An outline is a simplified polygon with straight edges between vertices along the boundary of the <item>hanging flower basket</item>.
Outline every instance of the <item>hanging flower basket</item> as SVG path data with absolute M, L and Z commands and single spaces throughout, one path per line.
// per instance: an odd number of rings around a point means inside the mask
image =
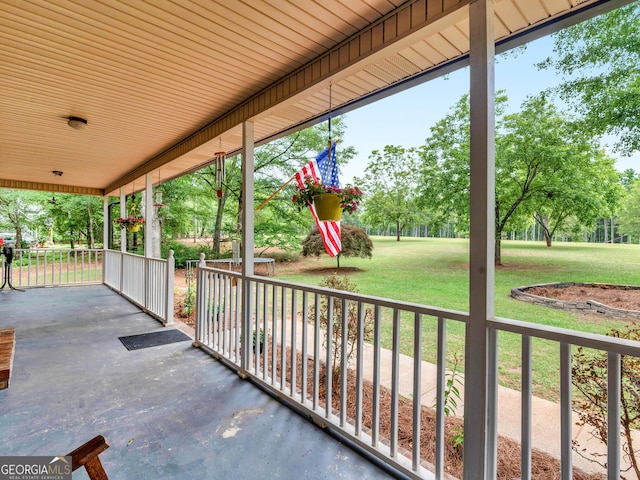
M 140 227 L 145 221 L 145 219 L 141 217 L 130 217 L 132 216 L 124 218 L 120 217 L 114 220 L 114 224 L 115 223 L 119 224 L 121 228 L 127 228 L 127 231 L 131 232 L 135 232 L 139 231 Z
M 315 181 L 309 177 L 305 177 L 304 183 L 304 187 L 297 186 L 292 201 L 299 210 L 307 208 L 313 201 L 319 220 L 328 220 L 339 221 L 343 211 L 351 214 L 357 210 L 363 194 L 359 188 L 354 186 L 348 186 L 342 189 L 337 187 L 326 186 L 319 182 Z
M 340 221 L 342 215 L 343 209 L 341 206 L 341 202 L 338 194 L 334 193 L 326 193 L 313 196 L 313 203 L 319 220 L 324 221 Z

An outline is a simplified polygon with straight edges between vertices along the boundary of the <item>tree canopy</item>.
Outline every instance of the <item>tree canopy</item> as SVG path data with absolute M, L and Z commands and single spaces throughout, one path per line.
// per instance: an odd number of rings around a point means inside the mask
M 371 226 L 384 228 L 391 224 L 395 226 L 397 234 L 396 239 L 400 242 L 400 233 L 405 226 L 411 226 L 421 219 L 421 214 L 418 204 L 418 196 L 417 191 L 419 178 L 417 161 L 418 157 L 415 149 L 408 149 L 398 146 L 386 145 L 383 152 L 373 151 L 369 157 L 370 162 L 366 168 L 364 177 L 356 180 L 366 194 L 367 199 L 363 206 L 364 212 L 361 216 L 362 221 Z
M 550 58 L 540 64 L 540 68 L 553 68 L 564 77 L 556 92 L 576 111 L 582 115 L 582 128 L 599 135 L 606 133 L 616 135 L 619 139 L 614 147 L 623 154 L 630 154 L 640 149 L 640 3 L 634 3 L 560 31 L 554 34 L 554 45 L 555 59 Z
M 503 93 L 496 97 L 497 123 L 496 142 L 495 263 L 501 264 L 501 241 L 503 232 L 507 229 L 525 225 L 533 216 L 548 234 L 548 246 L 554 231 L 570 219 L 576 218 L 583 224 L 589 224 L 605 209 L 611 210 L 615 202 L 619 178 L 611 160 L 606 158 L 589 134 L 578 128 L 572 118 L 558 111 L 543 95 L 526 99 L 519 112 L 507 115 L 503 114 L 507 99 Z M 435 206 L 440 215 L 450 215 L 457 219 L 459 230 L 464 231 L 468 227 L 469 212 L 469 100 L 466 94 L 452 109 L 450 113 L 432 128 L 423 150 L 422 182 L 425 201 Z

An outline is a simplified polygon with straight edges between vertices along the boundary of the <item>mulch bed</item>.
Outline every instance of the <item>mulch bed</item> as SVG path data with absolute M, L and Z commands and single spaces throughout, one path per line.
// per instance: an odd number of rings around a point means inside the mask
M 462 418 L 447 417 L 445 423 L 445 472 L 454 477 L 463 478 L 463 445 L 455 446 L 452 439 L 463 426 Z M 498 441 L 498 480 L 511 480 L 520 478 L 520 444 L 513 440 L 499 436 Z M 420 430 L 421 460 L 435 466 L 436 422 L 434 409 L 422 405 Z M 398 413 L 398 443 L 406 456 L 410 457 L 412 446 L 412 436 L 413 400 L 399 396 Z M 539 480 L 557 479 L 561 477 L 560 461 L 545 453 L 534 449 L 532 453 L 532 478 Z M 391 431 L 391 391 L 381 385 L 379 407 L 380 411 L 379 428 L 380 437 L 387 446 Z M 362 422 L 365 432 L 369 433 L 372 425 L 373 384 L 365 379 L 363 383 L 362 406 Z M 353 424 L 356 413 L 356 379 L 354 371 L 349 370 L 347 377 L 347 416 Z M 320 408 L 325 408 L 327 379 L 323 362 L 320 362 L 319 373 L 320 383 L 318 395 Z M 332 387 L 332 408 L 337 416 L 340 408 L 340 382 L 338 378 Z M 308 377 L 307 392 L 308 398 L 312 400 L 314 363 L 312 358 L 307 359 L 307 373 Z M 587 474 L 574 467 L 573 480 L 602 480 L 605 475 Z M 302 357 L 298 352 L 297 357 L 296 390 L 301 393 Z M 290 385 L 291 371 L 289 346 L 287 348 L 287 376 L 285 384 Z M 280 349 L 278 345 L 276 359 L 276 370 L 278 380 L 281 372 Z M 267 351 L 269 369 L 271 351 L 270 346 Z

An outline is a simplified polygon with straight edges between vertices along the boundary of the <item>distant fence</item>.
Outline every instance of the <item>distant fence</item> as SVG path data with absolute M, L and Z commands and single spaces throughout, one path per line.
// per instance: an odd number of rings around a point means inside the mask
M 6 257 L 2 255 L 2 280 L 8 274 L 12 286 L 20 288 L 79 284 L 102 283 L 102 271 L 103 249 L 43 249 L 15 249 L 10 272 L 5 271 L 9 266 Z

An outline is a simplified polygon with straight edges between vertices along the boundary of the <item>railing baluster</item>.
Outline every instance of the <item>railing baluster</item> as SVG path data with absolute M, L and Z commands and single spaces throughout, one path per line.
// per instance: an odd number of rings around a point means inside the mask
M 325 417 L 329 418 L 332 411 L 332 397 L 333 393 L 332 389 L 333 375 L 333 363 L 332 359 L 333 353 L 333 337 L 332 333 L 333 331 L 334 297 L 331 295 L 327 295 L 327 301 L 328 305 L 327 312 L 326 341 L 326 384 Z
M 496 329 L 492 328 L 488 328 L 487 335 L 488 348 L 487 349 L 487 412 L 486 447 L 486 460 L 487 478 L 497 478 L 497 435 L 498 413 L 498 334 Z
M 262 372 L 262 376 L 265 381 L 268 377 L 268 361 L 269 357 L 268 352 L 268 348 L 270 337 L 268 327 L 268 289 L 266 283 L 259 283 L 261 284 L 256 284 L 256 288 L 261 288 L 263 296 L 263 305 L 259 307 L 262 308 L 262 327 L 264 334 L 264 340 L 262 360 L 262 366 L 263 370 Z
M 242 320 L 242 310 L 241 306 L 242 300 L 242 290 L 244 287 L 244 282 L 236 276 L 235 301 L 234 315 L 233 336 L 233 342 L 235 346 L 235 354 L 234 358 L 239 364 L 240 358 L 240 323 Z
M 272 330 L 273 334 L 272 347 L 271 356 L 272 354 L 272 385 L 276 385 L 278 379 L 277 360 L 277 346 L 279 342 L 277 331 L 277 303 L 278 299 L 277 292 L 277 288 L 274 283 L 272 293 Z
M 262 351 L 259 344 L 259 331 L 261 320 L 261 310 L 260 306 L 261 298 L 261 291 L 258 284 L 256 284 L 255 307 L 256 316 L 255 318 L 256 330 L 256 334 L 257 338 L 253 337 L 252 341 L 254 345 L 255 359 L 255 374 L 258 375 L 260 368 L 260 359 Z
M 313 319 L 314 337 L 314 353 L 313 360 L 314 364 L 313 383 L 313 410 L 317 411 L 319 407 L 320 369 L 320 324 L 319 320 L 320 308 L 320 295 L 316 293 L 314 296 L 314 315 Z
M 532 437 L 532 344 L 531 337 L 527 335 L 522 335 L 522 345 L 521 390 L 522 390 L 521 397 L 521 480 L 531 480 L 532 452 L 532 445 L 531 443 Z
M 287 368 L 286 353 L 287 341 L 286 308 L 287 304 L 286 291 L 283 285 L 280 292 L 280 311 L 281 333 L 280 353 L 281 377 L 280 387 L 281 391 L 284 391 L 286 387 L 286 376 Z
M 373 385 L 372 426 L 371 443 L 373 447 L 377 447 L 379 442 L 380 408 L 380 366 L 381 344 L 381 308 L 377 303 L 374 308 L 374 351 L 373 374 Z
M 291 306 L 291 351 L 290 355 L 291 373 L 291 380 L 290 378 L 291 386 L 290 393 L 291 397 L 295 397 L 297 377 L 297 296 L 298 294 L 296 289 L 291 289 L 291 295 L 292 299 Z
M 302 357 L 301 372 L 301 393 L 300 398 L 302 403 L 304 404 L 307 398 L 307 394 L 308 390 L 307 386 L 308 376 L 308 363 L 307 359 L 308 353 L 308 310 L 309 306 L 308 301 L 308 292 L 302 290 L 302 320 L 301 324 L 302 332 L 302 349 L 301 353 Z
M 444 479 L 445 427 L 445 396 L 446 374 L 446 356 L 447 352 L 446 345 L 446 328 L 447 330 L 446 319 L 438 316 L 437 354 L 436 405 L 436 446 L 435 444 L 436 455 L 435 466 L 437 479 Z
M 364 372 L 364 321 L 365 309 L 362 302 L 360 300 L 357 305 L 357 332 L 356 355 L 356 402 L 355 425 L 355 435 L 359 437 L 362 433 L 362 416 Z
M 398 450 L 398 410 L 399 388 L 399 371 L 400 349 L 400 334 L 401 318 L 399 309 L 393 308 L 393 315 L 392 353 L 392 367 L 391 390 L 391 411 L 390 456 L 393 458 L 397 456 Z
M 571 345 L 566 342 L 561 342 L 560 347 L 560 382 L 561 404 L 561 417 L 560 421 L 561 427 L 561 478 L 564 480 L 572 480 L 572 406 L 571 383 Z
M 422 398 L 422 317 L 419 313 L 414 313 L 414 349 L 413 354 L 414 358 L 413 373 L 413 403 L 412 442 L 412 467 L 414 471 L 419 471 L 421 462 L 421 420 Z
M 609 480 L 616 480 L 620 478 L 620 453 L 621 449 L 620 442 L 620 414 L 621 392 L 621 355 L 612 352 L 608 353 L 607 386 L 607 458 L 607 474 Z

